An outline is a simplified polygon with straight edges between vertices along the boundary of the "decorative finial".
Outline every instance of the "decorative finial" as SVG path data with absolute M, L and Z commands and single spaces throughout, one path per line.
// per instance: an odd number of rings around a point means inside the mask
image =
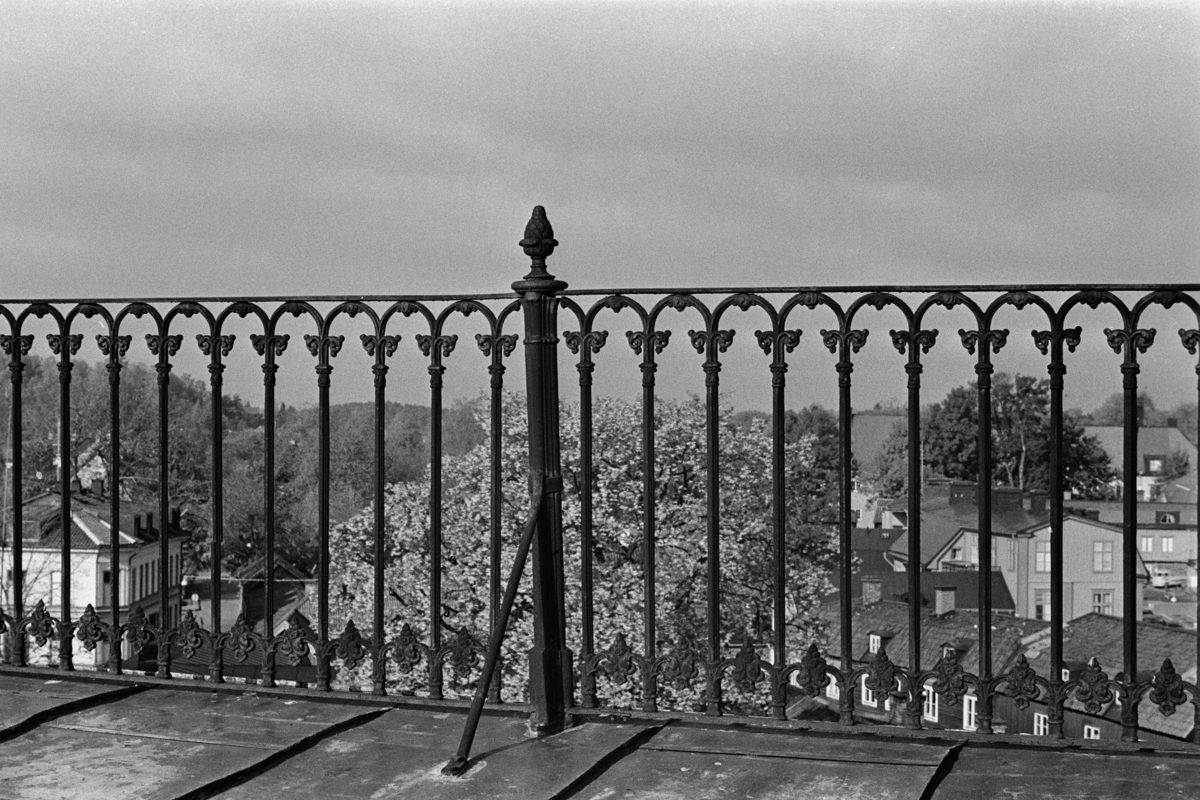
M 530 274 L 526 275 L 526 279 L 537 278 L 552 278 L 546 270 L 546 260 L 552 253 L 558 243 L 554 236 L 552 227 L 547 217 L 543 206 L 538 205 L 534 207 L 531 217 L 526 227 L 524 237 L 519 243 L 526 255 L 530 257 L 532 261 Z

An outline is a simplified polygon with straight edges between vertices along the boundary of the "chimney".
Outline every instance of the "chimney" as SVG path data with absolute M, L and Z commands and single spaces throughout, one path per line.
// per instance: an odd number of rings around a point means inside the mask
M 181 528 L 181 509 L 177 507 L 171 510 L 171 526 L 177 530 Z
M 139 541 L 143 539 L 143 526 L 142 517 L 140 514 L 134 516 L 134 537 Z
M 91 493 L 95 495 L 99 498 L 104 498 L 104 480 L 99 478 L 91 480 Z
M 1169 428 L 1178 428 L 1178 419 L 1175 417 L 1168 417 L 1166 421 L 1166 426 Z
M 954 481 L 950 487 L 950 506 L 955 507 L 965 505 L 975 505 L 976 501 L 976 488 L 975 483 L 959 481 Z
M 146 523 L 145 527 L 148 534 L 153 534 L 154 530 L 154 513 L 146 513 Z
M 993 489 L 993 505 L 996 510 L 1004 510 L 1019 509 L 1022 504 L 1022 496 L 1019 488 L 1010 486 L 1000 486 Z
M 1047 511 L 1047 503 L 1048 497 L 1046 492 L 1036 491 L 1029 494 L 1029 509 L 1032 514 L 1037 515 L 1045 514 Z
M 864 605 L 872 605 L 880 602 L 882 595 L 880 578 L 873 576 L 864 576 L 861 581 L 862 587 L 862 597 Z
M 935 587 L 935 615 L 941 616 L 954 611 L 956 602 L 956 587 L 952 586 Z
M 75 476 L 70 482 L 70 490 L 72 494 L 82 494 L 82 484 L 79 478 Z

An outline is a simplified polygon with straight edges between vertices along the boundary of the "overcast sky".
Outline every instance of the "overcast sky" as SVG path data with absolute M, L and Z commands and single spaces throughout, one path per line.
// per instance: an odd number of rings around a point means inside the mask
M 1200 17 L 1197 5 L 1046 3 L 686 3 L 65 3 L 5 2 L 0 25 L 0 274 L 4 296 L 178 296 L 505 291 L 526 262 L 516 245 L 533 204 L 545 204 L 561 244 L 551 268 L 575 287 L 905 282 L 1188 281 L 1200 280 Z

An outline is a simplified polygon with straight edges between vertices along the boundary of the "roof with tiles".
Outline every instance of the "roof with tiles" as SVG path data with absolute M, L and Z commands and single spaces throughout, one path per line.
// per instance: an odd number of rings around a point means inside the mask
M 869 656 L 869 634 L 889 633 L 893 635 L 884 644 L 888 657 L 896 664 L 907 667 L 909 649 L 908 604 L 887 600 L 865 606 L 860 599 L 852 603 L 852 633 L 853 659 L 864 662 Z M 977 613 L 961 609 L 939 616 L 925 609 L 921 616 L 921 669 L 932 669 L 940 657 L 942 645 L 947 644 L 960 650 L 959 663 L 968 671 L 977 671 L 979 663 Z M 1022 639 L 1048 628 L 1048 622 L 1004 616 L 994 616 L 993 621 L 992 645 L 994 672 L 1005 671 L 1016 656 Z M 829 626 L 827 654 L 831 658 L 840 658 L 840 622 L 837 606 L 825 604 L 820 613 Z
M 70 543 L 71 549 L 78 552 L 95 551 L 110 547 L 112 531 L 110 499 L 92 494 L 71 494 L 71 510 Z M 22 539 L 23 547 L 30 549 L 60 549 L 63 543 L 60 493 L 50 492 L 30 499 L 23 504 L 25 524 Z M 141 526 L 135 522 L 135 517 L 155 514 L 156 509 L 147 504 L 126 500 L 121 500 L 121 523 L 117 529 L 121 545 L 135 545 L 140 543 L 158 541 L 158 527 Z M 184 532 L 172 530 L 170 536 L 185 536 Z
M 895 572 L 878 551 L 855 552 L 860 559 L 859 569 L 851 576 L 851 596 L 855 599 L 862 598 L 862 582 L 864 578 L 876 578 L 880 580 L 881 599 L 906 603 L 909 589 L 907 572 Z M 920 572 L 920 589 L 923 606 L 930 607 L 934 604 L 936 589 L 944 587 L 956 588 L 956 606 L 961 609 L 978 609 L 979 582 L 979 570 L 932 571 Z M 992 607 L 998 613 L 1015 613 L 1015 603 L 1006 580 L 1001 572 L 995 570 L 992 574 Z M 822 598 L 822 602 L 834 602 L 840 594 L 836 590 Z M 831 580 L 836 584 L 837 576 L 831 574 Z

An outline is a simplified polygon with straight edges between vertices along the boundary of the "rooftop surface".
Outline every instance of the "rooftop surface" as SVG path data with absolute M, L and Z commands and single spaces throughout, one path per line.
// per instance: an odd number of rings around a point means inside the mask
M 422 704 L 410 698 L 376 698 L 227 684 L 219 687 L 197 681 L 133 682 L 84 672 L 62 681 L 11 669 L 0 677 L 0 795 L 6 800 L 152 798 L 252 800 L 265 796 L 304 798 L 581 798 L 588 800 L 615 798 L 759 798 L 777 800 L 788 798 L 916 798 L 987 797 L 1191 798 L 1200 782 L 1200 748 L 1119 744 L 1091 745 L 1040 739 L 1037 747 L 949 730 L 939 738 L 919 738 L 899 729 L 860 726 L 850 731 L 830 724 L 762 721 L 762 725 L 702 724 L 703 717 L 684 721 L 663 714 L 626 717 L 589 713 L 577 715 L 579 725 L 542 740 L 528 737 L 524 706 L 495 707 L 482 719 L 469 770 L 461 779 L 442 776 L 439 770 L 456 749 L 463 727 L 465 703 Z

